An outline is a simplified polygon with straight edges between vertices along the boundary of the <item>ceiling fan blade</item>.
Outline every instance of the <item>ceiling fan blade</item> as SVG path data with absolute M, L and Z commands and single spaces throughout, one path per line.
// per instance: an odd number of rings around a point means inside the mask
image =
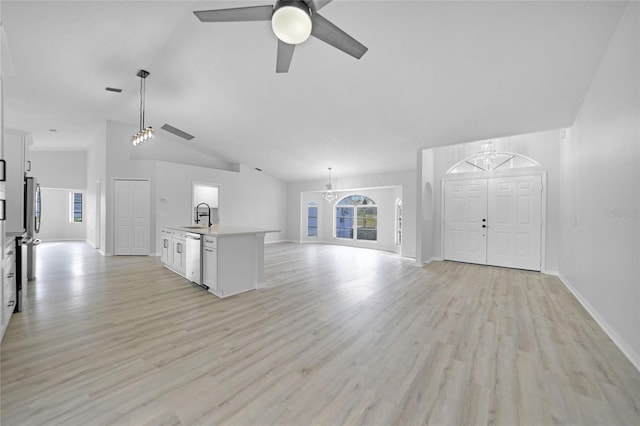
M 312 15 L 312 29 L 311 34 L 317 38 L 350 55 L 358 59 L 359 59 L 367 52 L 368 48 L 363 45 L 352 37 L 325 18 L 316 13 Z
M 256 6 L 224 9 L 200 11 L 195 11 L 193 12 L 200 21 L 205 22 L 227 22 L 250 21 L 266 21 L 271 20 L 273 12 L 273 5 L 265 5 L 263 6 Z
M 276 73 L 288 73 L 289 69 L 292 58 L 293 52 L 294 54 L 295 45 L 285 43 L 278 39 L 277 62 L 276 69 Z
M 319 10 L 331 2 L 333 0 L 312 0 L 311 2 L 315 11 Z

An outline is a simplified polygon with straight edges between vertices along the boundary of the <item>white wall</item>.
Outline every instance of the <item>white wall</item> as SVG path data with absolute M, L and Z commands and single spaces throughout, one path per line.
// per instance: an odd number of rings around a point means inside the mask
M 286 184 L 278 179 L 240 164 L 240 172 L 233 172 L 165 162 L 157 162 L 157 177 L 156 181 L 157 195 L 151 202 L 157 213 L 155 233 L 162 227 L 190 224 L 193 211 L 191 206 L 193 181 L 219 184 L 219 219 L 221 224 L 280 230 L 280 232 L 268 233 L 265 238 L 266 242 L 284 241 L 287 227 L 286 202 Z M 155 252 L 160 253 L 159 241 Z
M 398 186 L 385 188 L 347 191 L 336 191 L 338 198 L 330 204 L 321 199 L 321 192 L 302 192 L 301 197 L 301 222 L 300 239 L 304 242 L 320 242 L 384 250 L 400 253 L 401 247 L 395 244 L 396 199 L 402 199 L 402 188 Z M 363 241 L 334 238 L 335 214 L 335 206 L 343 197 L 355 194 L 363 195 L 372 199 L 377 204 L 377 241 Z M 312 202 L 318 203 L 318 236 L 315 238 L 307 236 L 308 205 Z
M 105 183 L 103 187 L 105 192 L 106 208 L 105 242 L 104 249 L 107 255 L 113 254 L 114 240 L 114 179 L 150 180 L 151 200 L 156 199 L 156 184 L 155 180 L 156 172 L 156 161 L 150 160 L 132 160 L 130 151 L 134 148 L 131 143 L 131 135 L 137 131 L 136 127 L 113 121 L 107 121 L 106 136 L 106 156 Z M 156 242 L 156 216 L 152 214 L 150 220 L 150 252 L 153 252 Z M 191 191 L 189 188 L 188 193 L 190 198 Z
M 77 223 L 70 222 L 71 207 L 70 204 L 70 195 L 72 191 L 63 189 L 47 188 L 41 188 L 41 195 L 42 215 L 40 231 L 37 236 L 43 241 L 85 240 L 86 236 L 85 212 L 83 209 L 83 223 Z
M 84 190 L 87 188 L 87 151 L 35 151 L 31 150 L 29 154 L 29 159 L 31 162 L 31 171 L 30 175 L 36 177 L 41 186 L 51 188 L 77 189 Z
M 114 242 L 113 219 L 113 179 L 142 179 L 151 181 L 151 195 L 150 248 L 152 253 L 159 254 L 157 235 L 160 227 L 187 225 L 191 223 L 192 207 L 192 182 L 206 182 L 219 185 L 219 211 L 221 224 L 236 225 L 280 230 L 266 235 L 265 241 L 270 242 L 283 240 L 287 230 L 286 184 L 278 179 L 241 165 L 232 165 L 233 171 L 153 160 L 133 159 L 138 155 L 130 141 L 130 136 L 138 130 L 134 126 L 107 120 L 105 134 L 97 136 L 96 144 L 88 153 L 87 197 L 89 205 L 95 206 L 93 211 L 87 210 L 87 214 L 95 216 L 96 195 L 96 182 L 101 181 L 102 191 L 100 195 L 101 249 L 106 255 L 112 255 Z M 89 240 L 95 235 L 95 218 L 87 220 Z M 217 163 L 211 167 L 218 167 Z
M 496 150 L 502 152 L 511 152 L 527 156 L 540 163 L 542 167 L 547 173 L 547 184 L 546 193 L 547 199 L 546 234 L 546 251 L 545 260 L 546 271 L 557 272 L 560 239 L 559 234 L 560 225 L 559 216 L 559 159 L 562 130 L 552 130 L 524 135 L 520 135 L 493 139 Z M 420 195 L 422 215 L 422 230 L 421 235 L 422 263 L 432 258 L 442 258 L 441 212 L 442 206 L 442 180 L 449 168 L 458 162 L 479 152 L 482 141 L 468 143 L 423 150 L 422 157 L 422 186 Z
M 106 123 L 104 128 L 97 134 L 93 138 L 93 142 L 90 149 L 87 153 L 87 178 L 86 176 L 87 187 L 85 195 L 86 236 L 87 242 L 96 248 L 99 248 L 102 254 L 105 254 L 106 216 L 106 194 L 105 190 L 106 172 Z
M 35 151 L 29 150 L 29 158 L 31 165 L 30 175 L 36 178 L 42 189 L 42 214 L 41 227 L 37 237 L 44 241 L 85 240 L 87 227 L 83 217 L 83 223 L 69 223 L 69 192 L 72 190 L 85 193 L 86 189 L 87 171 L 87 151 Z M 83 194 L 83 215 L 86 215 L 87 202 L 86 195 Z
M 416 174 L 415 169 L 371 175 L 344 177 L 332 177 L 333 188 L 338 192 L 347 190 L 351 192 L 357 189 L 377 189 L 387 187 L 395 187 L 400 188 L 396 194 L 403 201 L 403 220 L 404 228 L 401 254 L 406 257 L 416 257 Z M 287 188 L 287 194 L 288 232 L 287 239 L 296 242 L 306 241 L 306 232 L 303 232 L 306 218 L 306 202 L 311 199 L 309 193 L 323 190 L 327 181 L 322 180 L 308 182 L 290 183 Z M 323 200 L 319 199 L 318 204 L 322 209 L 319 213 L 326 217 L 331 217 L 324 212 L 329 208 Z M 331 232 L 332 225 L 322 224 L 322 233 Z
M 640 106 L 639 7 L 637 3 L 629 3 L 625 13 L 594 78 L 567 139 L 562 142 L 560 191 L 561 207 L 561 229 L 560 272 L 566 282 L 585 306 L 618 345 L 640 370 Z

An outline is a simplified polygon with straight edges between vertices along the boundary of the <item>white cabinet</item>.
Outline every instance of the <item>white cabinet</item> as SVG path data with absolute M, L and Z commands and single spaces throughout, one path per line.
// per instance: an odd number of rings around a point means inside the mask
M 173 256 L 172 255 L 172 231 L 162 227 L 160 236 L 161 246 L 161 261 L 165 264 L 171 264 Z
M 184 232 L 176 231 L 166 228 L 161 228 L 160 237 L 162 246 L 161 259 L 165 266 L 184 277 L 186 271 L 185 267 L 186 263 L 185 250 L 186 236 Z
M 178 234 L 174 234 L 172 238 L 172 254 L 173 258 L 171 264 L 173 269 L 178 273 L 183 276 L 185 276 L 186 257 L 185 255 L 186 251 L 185 250 L 186 239 Z
M 194 282 L 207 286 L 209 292 L 221 298 L 227 297 L 258 288 L 263 281 L 264 273 L 264 236 L 266 232 L 276 232 L 276 231 L 228 226 L 224 228 L 217 224 L 210 229 L 205 227 L 199 228 L 191 226 L 161 229 L 160 236 L 162 244 L 162 261 L 167 268 Z M 191 265 L 186 265 L 187 256 L 191 259 L 192 239 L 187 237 L 193 233 L 200 234 L 199 244 L 200 251 L 199 263 L 201 273 L 194 278 L 186 274 L 192 270 Z
M 13 313 L 15 309 L 15 305 L 17 300 L 16 296 L 16 262 L 15 249 L 13 246 L 14 239 L 11 239 L 11 244 L 7 244 L 5 248 L 5 256 L 2 264 L 3 266 L 2 287 L 1 298 L 2 302 L 1 319 L 1 332 L 0 336 L 3 336 Z
M 203 284 L 209 287 L 209 290 L 218 291 L 217 269 L 217 238 L 208 236 L 205 236 L 203 242 L 203 256 L 202 260 L 203 264 Z

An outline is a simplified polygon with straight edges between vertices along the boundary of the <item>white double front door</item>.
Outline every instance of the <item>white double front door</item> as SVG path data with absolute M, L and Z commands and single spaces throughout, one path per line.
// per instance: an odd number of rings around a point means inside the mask
M 541 267 L 542 205 L 542 177 L 538 175 L 530 176 L 504 177 L 445 181 L 444 188 L 444 259 L 472 263 L 484 264 L 539 271 Z

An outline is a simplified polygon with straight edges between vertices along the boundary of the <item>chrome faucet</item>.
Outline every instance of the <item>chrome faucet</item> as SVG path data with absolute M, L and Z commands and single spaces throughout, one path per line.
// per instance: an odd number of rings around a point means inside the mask
M 195 211 L 195 222 L 198 223 L 200 222 L 199 216 L 205 216 L 205 213 L 199 214 L 198 210 L 201 205 L 203 205 L 207 207 L 207 211 L 206 215 L 208 218 L 208 225 L 209 229 L 212 225 L 211 218 L 211 207 L 206 203 L 201 203 L 196 206 Z

